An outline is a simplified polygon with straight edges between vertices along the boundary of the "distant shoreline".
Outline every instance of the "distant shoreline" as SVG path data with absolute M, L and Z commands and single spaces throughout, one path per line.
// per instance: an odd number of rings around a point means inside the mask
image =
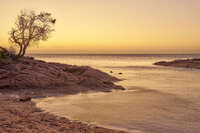
M 169 62 L 165 61 L 162 61 L 154 63 L 154 65 L 167 66 L 174 67 L 189 68 L 200 69 L 200 58 L 196 59 L 198 58 L 194 59 L 184 59 L 180 60 L 168 61 Z
M 187 55 L 199 55 L 200 57 L 200 53 L 192 53 L 186 54 L 188 53 L 184 54 L 185 53 L 181 54 L 103 54 L 99 53 L 95 54 L 81 53 L 83 54 L 77 53 L 30 53 L 32 54 L 27 54 L 31 56 L 34 55 L 69 55 L 73 56 L 73 55 L 77 56 L 75 55 L 88 56 L 155 56 L 160 55 L 165 56 L 169 55 L 167 56 L 172 56 Z

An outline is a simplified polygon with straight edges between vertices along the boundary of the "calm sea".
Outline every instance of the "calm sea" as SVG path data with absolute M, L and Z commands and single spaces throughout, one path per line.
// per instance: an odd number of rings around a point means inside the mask
M 61 97 L 41 99 L 37 100 L 37 105 L 49 112 L 72 119 L 96 124 L 107 127 L 112 128 L 127 130 L 131 132 L 146 133 L 200 133 L 200 70 L 196 69 L 179 68 L 156 66 L 152 64 L 158 61 L 191 58 L 200 58 L 200 55 L 32 55 L 36 58 L 51 62 L 57 62 L 76 65 L 87 65 L 101 70 L 107 73 L 113 71 L 112 75 L 124 80 L 117 83 L 123 86 L 128 90 L 124 91 L 114 91 L 110 93 L 95 93 L 83 94 Z M 121 75 L 117 74 L 119 73 L 124 73 Z

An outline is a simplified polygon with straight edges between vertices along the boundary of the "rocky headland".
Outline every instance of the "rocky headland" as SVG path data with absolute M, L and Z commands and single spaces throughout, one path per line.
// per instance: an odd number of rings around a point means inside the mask
M 167 66 L 175 67 L 190 68 L 200 69 L 200 59 L 181 59 L 183 60 L 178 60 L 170 61 L 166 62 L 168 61 L 162 61 L 154 63 L 154 65 Z
M 4 59 L 0 60 L 0 93 L 5 94 L 7 93 L 20 96 L 39 97 L 53 96 L 67 94 L 73 94 L 81 92 L 96 91 L 106 91 L 104 92 L 110 91 L 113 89 L 123 90 L 124 88 L 116 85 L 112 82 L 119 81 L 116 77 L 111 76 L 103 72 L 92 68 L 88 66 L 78 66 L 56 63 L 48 63 L 40 60 L 36 60 L 32 58 L 28 57 L 24 57 L 16 60 L 8 59 Z
M 94 91 L 98 91 L 109 92 L 113 89 L 124 90 L 124 88 L 113 83 L 120 80 L 115 77 L 111 76 L 106 73 L 100 71 L 87 66 L 78 66 L 56 63 L 48 63 L 40 60 L 36 60 L 30 57 L 23 57 L 14 60 L 10 58 L 0 60 L 0 132 L 5 133 L 12 133 L 16 132 L 25 133 L 31 133 L 35 132 L 46 133 L 125 133 L 122 131 L 117 131 L 83 123 L 79 122 L 71 121 L 66 118 L 61 118 L 42 111 L 34 105 L 36 104 L 31 101 L 31 98 L 47 97 L 52 96 L 59 96 L 67 94 L 74 94 L 82 92 Z

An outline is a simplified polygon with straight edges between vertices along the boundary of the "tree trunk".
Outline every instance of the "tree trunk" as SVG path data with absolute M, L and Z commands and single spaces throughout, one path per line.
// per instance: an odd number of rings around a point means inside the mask
M 22 45 L 20 45 L 20 49 L 18 55 L 19 56 L 21 56 L 22 50 Z
M 21 56 L 24 56 L 25 55 L 27 46 L 24 46 Z

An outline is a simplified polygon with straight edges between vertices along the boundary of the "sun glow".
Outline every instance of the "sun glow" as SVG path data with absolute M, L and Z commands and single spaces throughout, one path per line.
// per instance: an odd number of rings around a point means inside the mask
M 52 13 L 57 20 L 56 27 L 55 25 L 56 32 L 53 33 L 48 41 L 44 42 L 40 42 L 38 46 L 30 47 L 28 53 L 200 53 L 200 14 L 199 16 L 200 9 L 200 1 L 196 0 L 183 0 L 179 1 L 173 0 L 126 0 L 84 0 L 68 1 L 62 0 L 58 1 L 54 0 L 28 0 L 30 1 L 22 0 L 15 1 L 9 0 L 1 0 L 0 10 L 1 9 L 0 15 L 1 17 L 0 44 L 8 48 L 8 32 L 11 28 L 17 15 L 21 9 L 32 9 L 38 11 L 44 10 Z

